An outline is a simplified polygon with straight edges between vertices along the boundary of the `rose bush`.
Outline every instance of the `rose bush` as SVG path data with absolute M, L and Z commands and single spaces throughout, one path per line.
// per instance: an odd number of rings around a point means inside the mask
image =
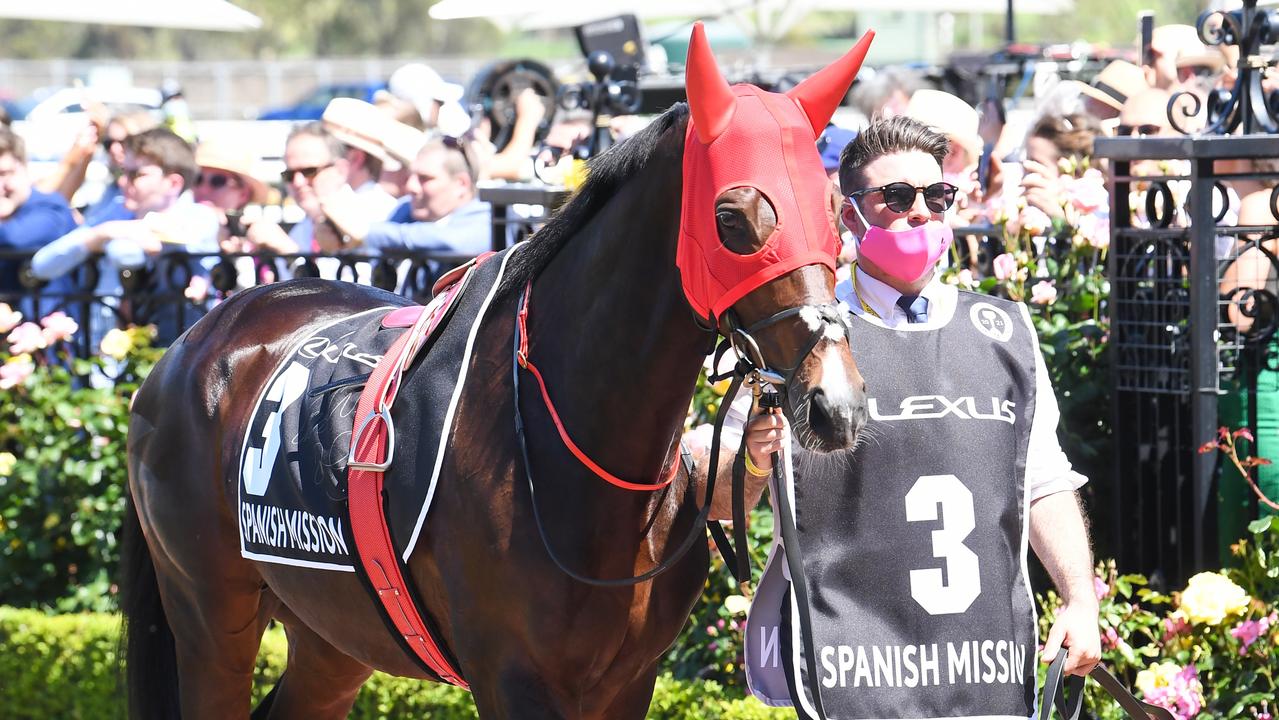
M 68 343 L 79 330 L 73 318 L 54 312 L 36 324 L 0 302 L 0 415 L 7 419 L 0 427 L 0 595 L 6 604 L 72 610 L 108 610 L 114 606 L 112 577 L 116 563 L 126 480 L 125 438 L 130 397 L 160 353 L 149 345 L 154 331 L 148 328 L 113 331 L 103 341 L 103 352 L 116 360 L 71 358 Z

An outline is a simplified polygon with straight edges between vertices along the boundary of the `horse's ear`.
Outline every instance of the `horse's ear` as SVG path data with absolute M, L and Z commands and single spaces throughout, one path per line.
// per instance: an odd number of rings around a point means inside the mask
M 826 127 L 835 110 L 839 106 L 860 69 L 874 35 L 874 31 L 868 31 L 856 45 L 841 58 L 815 73 L 790 90 L 786 94 L 798 103 L 805 112 L 813 128 L 815 136 L 819 136 Z
M 728 84 L 721 74 L 706 38 L 703 24 L 699 22 L 694 24 L 687 55 L 685 70 L 686 78 L 686 90 L 695 130 L 700 141 L 705 144 L 710 144 L 727 128 L 734 114 L 736 100 Z

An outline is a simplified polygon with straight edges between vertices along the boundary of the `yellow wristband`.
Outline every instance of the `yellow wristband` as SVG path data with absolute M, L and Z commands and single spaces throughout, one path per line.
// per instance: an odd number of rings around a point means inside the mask
M 743 453 L 745 461 L 745 468 L 750 474 L 756 477 L 766 477 L 770 475 L 770 471 L 765 471 L 761 470 L 752 462 L 750 452 L 748 451 Z

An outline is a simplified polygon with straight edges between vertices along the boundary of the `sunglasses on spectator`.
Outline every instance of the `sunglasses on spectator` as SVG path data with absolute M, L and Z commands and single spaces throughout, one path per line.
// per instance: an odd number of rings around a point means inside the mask
M 1153 124 L 1140 124 L 1136 125 L 1126 124 L 1119 124 L 1116 130 L 1117 136 L 1141 136 L 1158 135 L 1162 129 L 1161 125 Z
M 123 141 L 125 140 L 108 137 L 104 137 L 101 141 L 101 145 L 104 151 L 109 153 L 114 145 L 125 142 Z
M 216 191 L 224 189 L 229 185 L 239 186 L 239 178 L 224 173 L 212 172 L 210 173 L 202 172 L 197 175 L 195 186 L 198 187 L 206 185 L 211 189 Z
M 163 170 L 157 166 L 150 165 L 133 168 L 124 169 L 122 174 L 128 183 L 135 183 L 139 176 L 155 174 L 163 174 Z M 155 170 L 159 173 L 152 173 L 151 170 Z
M 477 170 L 471 158 L 471 153 L 465 138 L 447 135 L 443 135 L 441 140 L 445 147 L 456 150 L 462 155 L 467 173 L 473 184 L 477 180 L 478 176 Z
M 333 166 L 334 163 L 331 162 L 324 165 L 286 169 L 281 173 L 281 178 L 283 183 L 288 184 L 292 183 L 297 174 L 301 174 L 304 179 L 308 182 L 312 181 L 319 172 Z
M 894 212 L 901 213 L 907 212 L 914 204 L 917 193 L 922 193 L 928 210 L 939 213 L 944 212 L 953 205 L 958 188 L 948 183 L 939 182 L 923 187 L 913 186 L 905 182 L 895 182 L 881 186 L 863 189 L 849 194 L 850 198 L 874 192 L 880 192 L 887 207 Z

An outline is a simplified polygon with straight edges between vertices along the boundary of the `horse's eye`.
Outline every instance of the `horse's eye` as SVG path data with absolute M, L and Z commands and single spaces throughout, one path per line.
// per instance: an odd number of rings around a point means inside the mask
M 740 219 L 739 213 L 728 210 L 721 210 L 716 213 L 717 221 L 722 227 L 729 228 L 735 228 L 739 225 Z

